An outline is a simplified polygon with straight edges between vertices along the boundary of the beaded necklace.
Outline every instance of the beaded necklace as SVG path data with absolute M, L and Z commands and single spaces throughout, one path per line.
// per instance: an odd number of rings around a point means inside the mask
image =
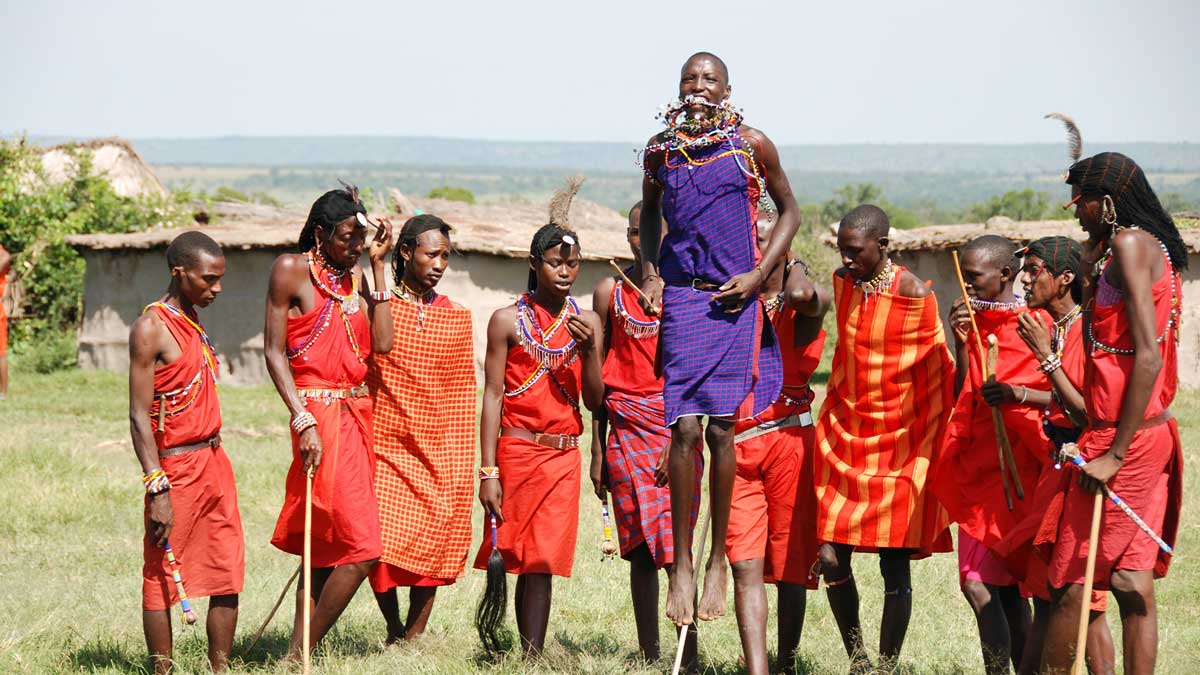
M 1051 345 L 1052 351 L 1057 357 L 1061 358 L 1065 345 L 1066 337 L 1074 323 L 1082 316 L 1082 305 L 1075 305 L 1070 311 L 1065 314 L 1059 319 L 1053 322 L 1051 336 Z
M 976 311 L 994 310 L 1006 312 L 1013 312 L 1025 308 L 1026 304 L 1023 298 L 1017 296 L 1015 300 L 1010 302 L 1004 302 L 991 300 L 987 300 L 976 297 L 970 299 L 972 309 Z
M 346 276 L 347 270 L 334 270 L 315 248 L 304 253 L 308 263 L 311 277 L 318 289 L 328 297 L 320 315 L 309 334 L 297 347 L 287 350 L 286 355 L 289 361 L 299 357 L 312 347 L 330 322 L 329 315 L 333 306 L 337 306 L 349 341 L 356 358 L 360 364 L 365 363 L 365 359 L 360 350 L 349 315 L 359 311 L 358 296 L 358 275 L 350 274 L 351 286 L 350 293 L 344 295 L 336 292 L 322 281 L 322 275 L 332 284 L 337 284 Z
M 694 96 L 689 96 L 671 102 L 655 117 L 667 126 L 666 139 L 657 143 L 649 143 L 636 157 L 636 162 L 650 179 L 657 183 L 658 178 L 651 174 L 645 163 L 645 156 L 663 151 L 665 166 L 669 169 L 702 167 L 725 157 L 732 157 L 742 173 L 755 180 L 759 187 L 760 200 L 766 196 L 766 183 L 755 157 L 752 145 L 745 141 L 739 148 L 732 140 L 740 136 L 740 128 L 744 118 L 742 111 L 727 100 L 715 104 Z M 689 152 L 700 148 L 727 143 L 728 149 L 700 159 L 693 158 Z M 688 115 L 688 109 L 695 104 L 704 105 L 711 113 L 698 119 Z M 677 164 L 670 164 L 672 152 L 678 153 L 685 161 Z M 769 202 L 764 205 L 769 211 L 771 207 Z
M 419 294 L 413 289 L 402 279 L 399 287 L 394 287 L 392 290 L 393 295 L 398 298 L 407 302 L 415 304 L 417 308 L 417 313 L 416 332 L 422 332 L 425 311 L 424 310 L 425 306 L 433 304 L 432 303 L 437 294 L 431 289 L 425 294 Z M 428 301 L 424 298 L 428 296 Z
M 893 283 L 893 278 L 895 270 L 895 266 L 889 257 L 884 267 L 878 274 L 868 280 L 857 280 L 854 285 L 864 293 L 864 301 L 869 302 L 872 297 L 890 290 Z
M 1163 331 L 1156 340 L 1157 345 L 1163 343 L 1171 333 L 1178 320 L 1179 309 L 1178 278 L 1171 262 L 1169 250 L 1163 242 L 1155 237 L 1164 254 L 1166 262 L 1165 273 L 1170 275 L 1171 283 L 1171 296 L 1170 309 L 1167 321 Z M 1093 317 L 1095 298 L 1089 299 L 1088 318 L 1085 322 L 1086 340 L 1091 346 L 1091 354 L 1095 354 L 1097 350 L 1116 355 L 1130 356 L 1136 353 L 1135 348 L 1123 349 L 1104 344 L 1095 338 L 1093 330 Z M 1126 228 L 1115 228 L 1108 241 L 1106 251 L 1096 263 L 1096 275 L 1099 282 L 1113 257 L 1111 242 L 1119 231 Z M 1137 226 L 1129 226 L 1129 229 L 1137 229 Z M 1178 332 L 1174 336 L 1178 341 Z
M 632 316 L 626 308 L 622 296 L 623 281 L 617 279 L 614 297 L 614 310 L 621 323 L 626 334 L 636 339 L 641 339 L 656 336 L 659 331 L 660 323 L 658 319 L 647 321 L 640 320 Z
M 157 431 L 163 431 L 164 427 L 163 422 L 166 417 L 173 417 L 187 410 L 198 400 L 205 370 L 211 373 L 214 388 L 217 387 L 218 373 L 215 349 L 211 340 L 204 329 L 181 309 L 164 302 L 157 301 L 143 308 L 143 313 L 154 307 L 160 307 L 176 316 L 184 318 L 198 335 L 201 341 L 201 348 L 204 358 L 203 365 L 193 378 L 182 388 L 165 392 L 154 392 L 154 397 L 158 402 L 159 407 L 157 412 L 152 412 L 150 416 L 158 418 Z M 188 396 L 195 389 L 195 395 Z
M 514 397 L 528 390 L 544 376 L 548 375 L 567 401 L 574 408 L 578 408 L 578 402 L 554 376 L 552 370 L 571 365 L 577 358 L 577 345 L 573 338 L 561 348 L 550 348 L 548 344 L 553 335 L 564 325 L 568 316 L 581 314 L 578 304 L 569 295 L 552 325 L 543 332 L 537 320 L 531 297 L 527 293 L 521 295 L 517 302 L 516 332 L 518 340 L 525 352 L 537 361 L 538 366 L 523 383 L 513 390 L 504 392 L 506 397 Z

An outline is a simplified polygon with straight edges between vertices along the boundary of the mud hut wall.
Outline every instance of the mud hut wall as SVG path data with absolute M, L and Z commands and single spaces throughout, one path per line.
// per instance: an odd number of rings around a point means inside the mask
M 128 370 L 128 336 L 131 325 L 145 306 L 160 296 L 169 282 L 164 248 L 143 249 L 86 249 L 82 251 L 86 262 L 83 323 L 79 337 L 78 354 L 81 368 L 121 371 Z M 226 249 L 227 271 L 222 284 L 222 293 L 211 307 L 199 310 L 200 318 L 218 350 L 223 383 L 245 385 L 269 383 L 263 355 L 263 327 L 267 281 L 274 258 L 287 250 L 282 248 Z M 472 312 L 477 381 L 482 385 L 482 363 L 485 352 L 487 323 L 494 310 L 515 300 L 525 290 L 528 266 L 525 259 L 475 253 L 455 253 L 437 290 Z M 591 289 L 611 271 L 605 262 L 583 261 L 574 293 L 582 308 L 591 309 Z

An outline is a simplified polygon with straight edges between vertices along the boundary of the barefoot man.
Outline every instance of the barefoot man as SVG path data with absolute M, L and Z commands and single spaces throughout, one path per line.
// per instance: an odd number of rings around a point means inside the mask
M 284 254 L 275 261 L 269 282 L 265 331 L 265 355 L 269 373 L 291 416 L 293 460 L 286 478 L 286 494 L 271 543 L 283 551 L 299 555 L 303 553 L 306 473 L 312 472 L 312 589 L 298 587 L 296 614 L 288 659 L 299 660 L 302 647 L 302 602 L 312 603 L 310 643 L 313 649 L 334 623 L 381 554 L 379 515 L 373 484 L 371 401 L 364 381 L 370 355 L 391 351 L 394 327 L 386 311 L 390 292 L 366 293 L 357 264 L 366 243 L 368 219 L 354 187 L 328 191 L 314 203 L 299 239 L 300 254 Z M 386 289 L 385 261 L 392 244 L 390 221 L 382 219 L 369 249 L 375 289 Z
M 437 216 L 425 214 L 410 218 L 401 229 L 393 259 L 394 285 L 390 305 L 395 345 L 390 353 L 373 355 L 367 380 L 374 402 L 375 486 L 380 508 L 383 553 L 369 579 L 387 626 L 387 644 L 418 638 L 425 631 L 438 587 L 452 584 L 464 571 L 471 535 L 470 515 L 474 500 L 476 382 L 470 312 L 434 290 L 450 263 L 450 226 Z M 409 602 L 406 621 L 401 621 L 396 587 L 409 587 Z
M 890 221 L 880 208 L 865 204 L 850 211 L 840 222 L 837 243 L 844 266 L 833 274 L 838 333 L 829 385 L 817 427 L 818 461 L 815 472 L 819 503 L 817 522 L 821 564 L 829 602 L 855 673 L 871 670 L 864 647 L 858 612 L 859 596 L 850 568 L 853 551 L 877 552 L 885 590 L 879 647 L 881 663 L 888 668 L 894 667 L 904 640 L 912 610 L 910 558 L 951 549 L 947 515 L 925 486 L 937 459 L 953 403 L 954 372 L 935 298 L 924 282 L 886 257 Z
M 681 68 L 678 97 L 664 115 L 668 128 L 650 139 L 643 153 L 643 207 L 640 224 L 644 289 L 649 297 L 646 310 L 661 313 L 659 356 L 664 380 L 665 422 L 672 430 L 668 465 L 675 560 L 668 577 L 667 617 L 679 626 L 692 623 L 695 598 L 690 524 L 695 466 L 693 452 L 704 436 L 712 456 L 711 487 L 712 550 L 706 571 L 704 593 L 696 610 L 702 619 L 714 619 L 725 614 L 727 577 L 726 540 L 736 464 L 733 422 L 763 412 L 775 402 L 782 388 L 782 366 L 773 330 L 765 321 L 758 293 L 770 269 L 783 258 L 799 225 L 798 208 L 773 143 L 762 132 L 742 124 L 742 114 L 728 102 L 732 90 L 724 61 L 703 51 L 690 57 Z M 759 199 L 767 192 L 779 213 L 767 250 L 759 250 L 756 233 Z M 669 224 L 667 236 L 662 237 L 664 217 Z M 707 428 L 702 428 L 701 417 L 709 417 Z
M 143 627 L 155 673 L 171 670 L 173 641 L 169 608 L 181 600 L 165 548 L 170 543 L 188 598 L 210 597 L 207 615 L 208 655 L 212 670 L 225 671 L 238 618 L 238 595 L 243 587 L 244 541 L 232 466 L 220 443 L 221 415 L 217 392 L 217 364 L 215 351 L 194 308 L 209 306 L 220 292 L 226 263 L 220 246 L 206 234 L 194 231 L 181 234 L 170 243 L 166 254 L 171 280 L 165 295 L 147 307 L 134 323 L 130 334 L 130 415 L 133 446 L 144 473 L 146 533 L 143 544 Z

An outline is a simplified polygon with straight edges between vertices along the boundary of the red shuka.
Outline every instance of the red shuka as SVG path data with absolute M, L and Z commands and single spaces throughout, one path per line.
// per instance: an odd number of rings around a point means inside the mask
M 1032 405 L 1015 402 L 1001 405 L 1000 410 L 1022 485 L 1026 493 L 1025 499 L 1018 499 L 1010 477 L 1008 486 L 1013 505 L 1011 512 L 1005 502 L 998 445 L 991 409 L 980 393 L 983 382 L 980 356 L 973 330 L 967 337 L 968 353 L 968 374 L 952 414 L 942 455 L 935 472 L 932 490 L 962 530 L 990 549 L 1001 539 L 1029 512 L 1035 485 L 1044 465 L 1049 461 L 1048 441 L 1042 429 L 1042 410 Z M 975 319 L 985 351 L 990 336 L 996 336 L 998 345 L 997 381 L 1017 387 L 1046 390 L 1046 379 L 1032 353 L 1016 332 L 1019 316 L 1027 310 L 984 309 L 975 312 Z M 1033 314 L 1049 328 L 1050 319 L 1044 311 L 1036 310 Z
M 1168 545 L 1174 546 L 1178 529 L 1182 494 L 1183 460 L 1177 422 L 1171 419 L 1136 432 L 1119 471 L 1108 482 L 1109 489 L 1121 497 Z M 1093 497 L 1080 487 L 1074 470 L 1062 472 L 1056 493 L 1043 518 L 1034 544 L 1049 553 L 1049 581 L 1055 588 L 1084 581 Z M 1134 354 L 1115 354 L 1087 341 L 1084 394 L 1090 425 L 1078 442 L 1083 459 L 1090 460 L 1107 453 L 1116 431 L 1116 425 L 1135 359 Z M 1113 570 L 1153 570 L 1155 577 L 1166 576 L 1171 559 L 1114 504 L 1105 499 L 1095 570 L 1095 588 L 1106 590 Z M 1181 302 L 1181 279 L 1166 258 L 1163 275 L 1151 288 L 1162 367 L 1153 388 L 1143 419 L 1152 420 L 1167 411 L 1177 389 L 1177 324 Z M 1097 298 L 1093 303 L 1091 340 L 1116 350 L 1133 351 L 1125 300 L 1101 273 L 1097 283 Z M 1110 304 L 1102 304 L 1105 295 L 1116 297 Z
M 382 554 L 378 507 L 373 486 L 374 458 L 371 442 L 372 401 L 369 396 L 336 400 L 306 399 L 306 409 L 316 417 L 323 450 L 322 460 L 313 478 L 312 566 L 322 568 L 376 559 Z M 371 348 L 370 325 L 364 311 L 343 315 L 339 302 L 314 286 L 317 305 L 303 316 L 288 319 L 286 343 L 289 351 L 289 362 L 297 389 L 349 389 L 363 384 Z M 297 434 L 292 431 L 293 461 L 287 474 L 285 499 L 271 541 L 278 549 L 301 556 L 303 551 L 305 478 Z
M 514 574 L 543 573 L 569 577 L 572 571 L 578 524 L 581 465 L 578 447 L 562 450 L 546 447 L 517 437 L 499 437 L 496 455 L 503 497 L 502 504 L 503 520 L 498 523 L 497 542 L 508 572 Z M 506 360 L 504 400 L 502 406 L 501 425 L 537 433 L 580 435 L 583 421 L 577 405 L 581 391 L 582 363 L 574 357 L 569 364 L 538 375 L 543 366 L 519 343 L 509 348 Z M 475 569 L 485 569 L 491 551 L 490 524 L 485 516 L 484 535 L 474 565 Z M 557 318 L 530 300 L 537 322 L 544 332 Z M 549 348 L 560 348 L 572 340 L 565 328 L 559 328 L 550 339 Z M 538 378 L 521 393 L 509 396 L 531 379 Z
M 811 425 L 783 428 L 736 443 L 737 470 L 735 475 L 727 541 L 727 555 L 731 563 L 764 557 L 764 581 L 803 584 L 814 590 L 817 586 L 816 566 L 818 544 L 816 526 L 817 499 L 814 477 L 815 426 Z M 764 423 L 811 411 L 809 380 L 820 361 L 826 337 L 822 329 L 808 344 L 798 344 L 795 310 L 785 305 L 776 312 L 772 321 L 781 348 L 783 371 L 782 393 L 778 400 L 761 415 L 735 423 L 735 433 L 746 431 Z
M 160 463 L 172 486 L 169 494 L 174 517 L 170 540 L 188 597 L 206 597 L 235 594 L 242 591 L 244 571 L 244 536 L 237 503 L 237 491 L 231 464 L 223 448 L 206 448 L 162 458 Z M 177 360 L 154 370 L 155 398 L 150 410 L 150 420 L 158 449 L 189 445 L 211 438 L 221 430 L 221 414 L 216 389 L 215 354 L 210 362 L 199 333 L 188 321 L 200 322 L 194 314 L 186 318 L 156 303 L 149 308 L 165 323 L 183 353 Z M 165 610 L 180 600 L 165 552 L 146 537 L 143 542 L 143 610 Z M 166 394 L 166 413 L 162 431 L 157 430 L 162 394 Z

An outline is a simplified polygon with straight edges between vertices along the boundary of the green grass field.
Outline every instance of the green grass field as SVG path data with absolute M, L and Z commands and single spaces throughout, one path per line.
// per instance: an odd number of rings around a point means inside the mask
M 143 672 L 146 665 L 140 622 L 141 508 L 139 470 L 129 442 L 125 380 L 116 374 L 74 371 L 42 376 L 15 372 L 9 399 L 0 403 L 0 572 L 0 672 Z M 597 500 L 581 485 L 579 546 L 573 579 L 556 579 L 547 655 L 535 666 L 513 657 L 493 666 L 481 660 L 471 618 L 482 589 L 483 573 L 472 571 L 439 596 L 427 636 L 415 644 L 384 651 L 384 624 L 368 590 L 362 589 L 316 657 L 314 673 L 662 673 L 670 666 L 639 663 L 624 561 L 600 562 L 601 527 Z M 282 500 L 284 474 L 290 455 L 284 409 L 271 389 L 222 388 L 225 443 L 237 473 L 241 511 L 246 531 L 246 575 L 234 665 L 236 671 L 283 672 L 277 662 L 286 648 L 294 606 L 287 602 L 253 653 L 240 654 L 298 562 L 267 543 Z M 973 673 L 982 671 L 974 620 L 958 590 L 955 556 L 947 554 L 914 563 L 914 612 L 901 672 L 912 673 Z M 1188 472 L 1183 525 L 1171 577 L 1159 583 L 1160 673 L 1196 672 L 1200 658 L 1200 578 L 1193 553 L 1200 544 L 1194 467 L 1200 438 L 1200 395 L 1181 395 L 1174 408 L 1182 423 Z M 810 593 L 808 617 L 801 645 L 803 673 L 844 673 L 848 665 L 823 592 Z M 740 650 L 733 615 L 701 628 L 701 659 L 707 673 L 737 673 Z M 882 593 L 875 557 L 863 554 L 855 559 L 868 647 L 875 648 Z M 176 622 L 178 672 L 206 671 L 203 628 L 181 629 Z M 1119 628 L 1115 608 L 1108 613 L 1116 635 Z M 664 651 L 673 650 L 673 639 L 664 639 Z

